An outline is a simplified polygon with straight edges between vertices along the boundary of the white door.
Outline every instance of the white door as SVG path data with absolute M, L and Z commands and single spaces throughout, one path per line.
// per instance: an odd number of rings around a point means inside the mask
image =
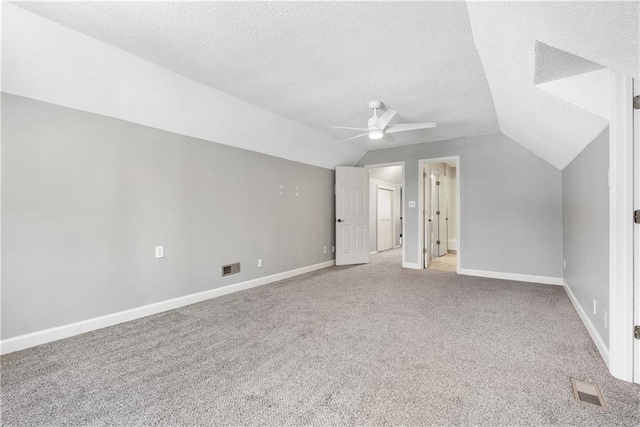
M 438 208 L 440 213 L 438 216 L 438 224 L 439 228 L 438 235 L 438 239 L 440 243 L 438 246 L 438 255 L 441 256 L 446 255 L 448 251 L 448 184 L 449 182 L 447 177 L 440 177 L 440 182 L 438 194 Z
M 368 237 L 369 233 L 369 172 L 367 168 L 347 167 L 337 166 L 336 171 L 336 200 L 335 204 L 336 214 L 336 265 L 369 263 Z
M 424 231 L 423 242 L 424 246 L 423 250 L 424 256 L 424 268 L 427 268 L 431 260 L 431 243 L 432 227 L 431 208 L 432 204 L 431 197 L 431 177 L 428 172 L 429 168 L 425 164 L 423 174 L 423 193 L 424 213 L 423 211 L 424 219 Z
M 634 224 L 634 263 L 633 267 L 634 271 L 634 323 L 635 327 L 640 327 L 640 224 Z M 640 109 L 634 109 L 634 189 L 634 211 L 640 210 Z M 634 382 L 640 384 L 640 339 L 634 339 L 634 357 L 633 361 L 634 365 Z M 634 79 L 634 95 L 640 96 L 640 80 Z
M 436 171 L 432 170 L 431 173 L 431 192 L 430 190 L 431 197 L 430 224 L 431 222 L 430 245 L 430 255 L 431 259 L 439 256 L 438 245 L 439 220 L 438 215 L 439 193 L 438 189 L 439 175 Z
M 377 219 L 377 250 L 382 251 L 392 249 L 393 245 L 393 235 L 392 212 L 392 201 L 393 191 L 386 189 L 378 188 Z

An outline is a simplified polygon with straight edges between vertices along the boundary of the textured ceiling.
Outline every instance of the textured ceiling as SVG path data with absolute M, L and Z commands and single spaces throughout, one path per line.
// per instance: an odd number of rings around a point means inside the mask
M 564 168 L 591 141 L 609 124 L 606 120 L 534 86 L 536 40 L 540 42 L 632 76 L 639 76 L 638 35 L 638 2 L 468 2 L 468 8 L 475 41 L 490 86 L 501 131 L 508 136 L 560 169 Z M 575 64 L 570 60 L 565 66 L 570 69 Z
M 546 52 L 544 72 L 539 66 L 538 79 L 547 80 L 581 72 L 599 65 L 636 77 L 640 76 L 638 21 L 638 2 L 544 2 L 14 2 L 20 7 L 122 49 L 189 78 L 339 138 L 353 136 L 352 132 L 323 129 L 323 125 L 363 127 L 371 113 L 366 103 L 374 98 L 384 101 L 387 107 L 399 111 L 393 122 L 438 122 L 435 129 L 395 134 L 398 145 L 493 133 L 500 131 L 559 168 L 563 168 L 608 124 L 605 120 L 536 87 L 536 42 L 588 60 L 584 63 L 558 51 Z M 390 141 L 373 141 L 363 138 L 357 143 L 368 149 L 387 148 Z M 538 54 L 546 48 L 538 46 Z
M 465 2 L 358 3 L 350 2 L 117 2 L 14 2 L 18 6 L 129 52 L 202 83 L 340 138 L 354 136 L 352 131 L 322 129 L 323 125 L 364 127 L 371 114 L 367 104 L 372 99 L 382 100 L 387 107 L 398 111 L 394 123 L 419 122 L 438 122 L 437 128 L 394 134 L 397 144 L 425 142 L 499 132 L 489 88 L 473 41 Z M 388 147 L 389 142 L 360 138 L 357 143 L 369 149 Z

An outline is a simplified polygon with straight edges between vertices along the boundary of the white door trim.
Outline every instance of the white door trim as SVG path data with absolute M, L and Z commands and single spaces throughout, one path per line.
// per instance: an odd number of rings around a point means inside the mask
M 609 133 L 610 137 L 609 159 L 610 189 L 610 207 L 609 300 L 609 368 L 612 375 L 626 381 L 633 381 L 633 337 L 632 333 L 633 323 L 633 223 L 631 219 L 633 210 L 633 82 L 632 78 L 612 71 L 610 88 L 611 100 Z
M 425 165 L 432 163 L 444 163 L 454 161 L 456 162 L 456 191 L 457 215 L 456 220 L 458 247 L 456 255 L 456 272 L 460 275 L 462 255 L 462 236 L 461 219 L 463 212 L 463 206 L 461 202 L 461 180 L 462 174 L 460 166 L 460 156 L 449 156 L 447 157 L 420 159 L 418 162 L 418 197 L 419 201 L 418 230 L 419 239 L 418 252 L 418 265 L 424 266 L 424 254 L 423 249 L 425 244 L 424 237 L 424 213 L 425 207 L 424 200 L 424 181 L 423 176 Z
M 416 269 L 415 265 L 411 263 L 406 263 L 406 236 L 405 232 L 406 214 L 405 198 L 406 192 L 406 172 L 405 161 L 397 161 L 399 162 L 394 162 L 375 164 L 364 165 L 364 167 L 368 169 L 375 168 L 390 166 L 402 166 L 401 203 L 402 208 L 400 213 L 403 219 L 401 220 L 402 232 L 402 267 Z
M 640 210 L 640 110 L 634 110 L 634 140 L 633 144 L 634 160 L 634 210 Z M 634 267 L 634 292 L 634 325 L 640 325 L 640 225 L 634 225 L 634 258 L 635 262 Z M 634 340 L 633 361 L 634 369 L 633 378 L 634 382 L 640 384 L 640 340 Z M 640 80 L 634 79 L 634 95 L 640 96 Z

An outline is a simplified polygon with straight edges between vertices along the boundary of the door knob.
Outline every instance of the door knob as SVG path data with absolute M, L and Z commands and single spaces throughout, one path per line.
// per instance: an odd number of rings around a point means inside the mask
M 337 219 L 337 222 L 343 222 L 343 220 L 341 219 Z

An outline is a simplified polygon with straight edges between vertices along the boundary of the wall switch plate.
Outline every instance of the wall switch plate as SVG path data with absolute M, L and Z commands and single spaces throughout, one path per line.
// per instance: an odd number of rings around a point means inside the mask
M 415 208 L 416 206 L 416 202 L 414 201 L 409 201 L 408 203 L 408 207 L 411 208 Z
M 162 246 L 156 246 L 155 249 L 155 258 L 157 259 L 164 258 L 164 247 Z
M 324 247 L 324 252 L 326 255 L 327 251 L 327 247 Z
M 594 297 L 593 302 L 593 314 L 597 314 L 596 305 L 596 300 Z
M 262 259 L 258 259 L 257 266 L 259 268 L 261 268 L 263 263 L 262 264 Z
M 563 263 L 563 267 L 566 271 L 566 260 L 564 260 Z
M 332 246 L 332 253 L 335 253 L 335 246 Z

